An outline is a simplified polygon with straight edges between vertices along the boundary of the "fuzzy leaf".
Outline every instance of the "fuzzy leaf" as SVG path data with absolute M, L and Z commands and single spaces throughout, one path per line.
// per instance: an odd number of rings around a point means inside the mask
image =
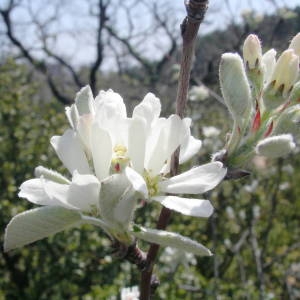
M 12 219 L 6 227 L 4 241 L 4 251 L 8 251 L 26 245 L 64 230 L 78 224 L 81 220 L 81 214 L 77 211 L 54 206 L 52 207 L 44 207 L 32 209 L 19 214 L 12 218 Z

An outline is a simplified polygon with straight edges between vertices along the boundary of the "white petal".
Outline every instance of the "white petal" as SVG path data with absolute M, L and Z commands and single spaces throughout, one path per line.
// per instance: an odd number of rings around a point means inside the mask
M 85 114 L 89 114 L 94 112 L 94 100 L 93 96 L 92 91 L 89 85 L 88 85 L 84 87 L 76 94 L 75 102 L 80 116 Z
M 150 93 L 148 93 L 144 98 L 142 102 L 135 107 L 133 111 L 133 118 L 137 117 L 141 117 L 145 119 L 147 123 L 148 126 L 150 126 L 153 120 L 159 117 L 161 110 L 161 105 L 160 101 L 154 94 Z
M 116 93 L 111 90 L 105 91 L 101 90 L 95 99 L 96 112 L 97 116 L 99 113 L 101 116 L 102 112 L 104 112 L 108 118 L 113 115 L 121 115 L 124 119 L 127 115 L 126 111 L 126 107 L 121 96 L 117 93 Z M 101 118 L 100 115 L 99 118 Z
M 31 179 L 23 183 L 20 187 L 20 191 L 18 197 L 25 198 L 29 201 L 35 204 L 42 205 L 57 206 L 61 206 L 70 209 L 77 209 L 67 203 L 67 196 L 69 185 L 65 184 L 61 184 L 47 180 L 43 178 L 38 178 L 36 179 Z
M 128 154 L 130 158 L 132 164 L 132 168 L 138 172 L 142 174 L 142 173 L 144 169 L 145 151 L 146 143 L 146 124 L 144 119 L 136 117 L 132 119 L 129 126 L 128 139 Z
M 110 136 L 108 132 L 99 127 L 97 123 L 94 123 L 92 127 L 91 138 L 91 148 L 94 166 L 95 171 L 97 176 L 100 181 L 105 178 L 109 175 L 109 170 L 112 158 L 112 144 Z
M 66 107 L 65 110 L 66 115 L 69 122 L 71 126 L 74 130 L 76 130 L 79 117 L 79 114 L 75 104 L 72 104 L 71 107 Z
M 82 143 L 84 145 L 87 152 L 90 153 L 91 149 L 91 141 L 90 143 L 91 135 L 91 130 L 93 119 L 93 115 L 91 114 L 85 114 L 79 118 L 78 123 L 77 130 Z
M 159 230 L 152 229 L 136 226 L 134 226 L 134 230 L 132 232 L 133 235 L 148 242 L 158 244 L 163 246 L 167 246 L 172 247 L 201 256 L 211 256 L 212 254 L 210 250 L 205 247 L 201 244 L 194 241 L 189 238 L 176 233 Z
M 161 203 L 164 206 L 168 208 L 189 216 L 202 217 L 209 217 L 213 212 L 213 207 L 210 202 L 211 201 L 206 200 L 198 199 L 183 198 L 174 196 L 160 196 L 156 197 L 150 198 L 156 201 Z
M 88 212 L 93 210 L 99 207 L 99 201 L 100 183 L 96 177 L 92 175 L 81 175 L 75 171 L 73 175 L 72 182 L 69 189 L 68 196 L 68 202 L 75 207 L 79 208 L 80 210 Z
M 154 151 L 155 151 L 162 129 L 165 125 L 167 121 L 165 118 L 160 118 L 156 120 L 151 128 L 151 130 L 146 133 L 146 142 L 145 157 L 145 161 L 144 166 L 147 170 L 148 168 L 149 162 Z
M 193 168 L 190 170 L 181 174 L 165 180 L 159 183 L 159 187 L 161 191 L 169 193 L 179 193 L 194 194 L 203 193 L 213 188 L 223 179 L 226 174 L 226 170 L 220 162 L 213 162 L 197 167 Z
M 149 158 L 149 161 L 146 162 L 146 167 L 148 171 L 152 172 L 152 174 L 159 174 L 159 173 L 166 162 L 170 158 L 172 154 L 176 149 L 182 142 L 186 134 L 186 130 L 183 122 L 178 115 L 172 115 L 167 119 L 165 123 L 161 129 L 160 134 Z
M 179 163 L 181 164 L 187 161 L 199 151 L 201 147 L 202 143 L 200 140 L 196 139 L 192 136 L 191 135 L 190 127 L 192 122 L 191 118 L 184 118 L 183 120 L 185 127 L 186 133 L 182 143 L 180 147 Z
M 148 192 L 146 183 L 141 175 L 132 169 L 128 167 L 125 169 L 125 173 L 134 190 L 139 193 L 139 194 L 145 198 L 148 198 Z
M 126 146 L 127 146 L 128 136 L 128 123 L 126 113 L 126 108 L 120 95 L 110 91 L 107 92 L 101 91 L 96 99 L 97 110 L 96 111 L 95 119 L 99 127 L 109 132 L 112 141 L 112 145 L 120 144 Z
M 5 231 L 4 244 L 4 251 L 8 251 L 31 243 L 54 234 L 78 224 L 81 220 L 81 214 L 77 211 L 65 209 L 61 207 L 42 207 L 23 212 L 13 217 L 7 226 Z
M 50 141 L 58 156 L 68 170 L 72 174 L 76 170 L 82 174 L 87 174 L 91 173 L 86 156 L 84 152 L 76 134 L 73 130 L 69 129 L 61 136 L 53 136 Z
M 128 180 L 127 186 L 124 186 L 124 191 L 114 208 L 114 218 L 117 222 L 121 224 L 123 228 L 127 229 L 130 223 L 132 222 L 136 205 L 137 200 L 142 198 L 145 199 L 148 197 L 148 193 L 146 184 L 142 176 L 129 167 L 125 168 L 125 174 Z
M 184 163 L 190 159 L 196 154 L 198 153 L 200 149 L 202 144 L 201 140 L 197 139 L 196 139 L 192 136 L 188 136 L 182 144 L 180 148 L 180 153 L 179 162 L 180 164 Z

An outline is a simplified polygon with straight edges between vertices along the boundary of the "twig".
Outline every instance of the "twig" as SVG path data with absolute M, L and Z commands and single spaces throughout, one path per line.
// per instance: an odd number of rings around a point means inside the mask
M 200 24 L 203 20 L 208 4 L 208 0 L 191 0 L 189 1 L 185 1 L 185 5 L 187 13 L 187 16 L 184 20 L 181 26 L 181 30 L 183 42 L 181 64 L 177 94 L 176 103 L 176 113 L 183 119 L 187 99 L 192 61 L 194 50 L 195 42 Z M 151 282 L 153 267 L 159 248 L 158 244 L 151 244 L 147 257 L 147 265 L 146 270 L 143 271 L 141 276 L 140 295 L 140 300 L 149 300 L 151 295 Z M 160 214 L 157 226 L 158 229 L 165 229 L 169 222 L 171 215 L 171 209 L 163 208 Z M 178 148 L 172 156 L 171 167 L 171 175 L 176 175 L 178 172 L 179 150 Z

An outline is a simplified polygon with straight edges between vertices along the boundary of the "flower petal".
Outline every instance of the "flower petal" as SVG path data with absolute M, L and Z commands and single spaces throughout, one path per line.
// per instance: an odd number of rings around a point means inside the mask
M 198 153 L 202 145 L 202 141 L 193 137 L 194 136 L 187 136 L 184 141 L 181 145 L 180 149 L 179 162 L 181 164 L 185 163 L 187 161 L 193 157 L 194 155 Z
M 78 123 L 77 130 L 82 143 L 85 147 L 86 152 L 90 154 L 91 148 L 91 130 L 93 119 L 93 115 L 91 114 L 85 114 L 79 118 Z
M 138 173 L 131 168 L 127 167 L 125 170 L 125 173 L 134 190 L 142 196 L 142 197 L 147 198 L 148 198 L 148 192 L 146 183 L 143 177 Z
M 70 209 L 77 209 L 67 203 L 67 196 L 69 185 L 67 184 L 62 184 L 45 179 L 42 176 L 41 178 L 33 179 L 24 182 L 20 187 L 20 191 L 18 195 L 19 197 L 24 198 L 31 202 L 35 204 L 42 205 L 57 206 L 61 206 Z
M 213 212 L 213 207 L 210 202 L 211 201 L 199 199 L 185 198 L 184 198 L 173 196 L 158 196 L 156 197 L 150 198 L 160 203 L 164 206 L 168 208 L 189 216 L 202 217 L 209 217 Z
M 142 173 L 144 169 L 145 152 L 146 142 L 146 124 L 144 119 L 137 117 L 136 117 L 131 120 L 129 127 L 128 138 L 128 154 L 130 158 L 132 164 L 132 168 L 137 171 L 137 172 Z
M 95 99 L 95 104 L 97 117 L 99 117 L 99 121 L 101 121 L 104 113 L 105 115 L 105 119 L 109 118 L 113 115 L 119 115 L 124 118 L 127 116 L 126 109 L 126 107 L 121 96 L 117 93 L 116 93 L 111 90 L 105 91 L 101 90 Z
M 94 100 L 93 96 L 92 91 L 89 85 L 83 87 L 76 95 L 75 101 L 78 112 L 80 116 L 84 115 L 85 114 L 89 114 L 94 112 Z
M 147 125 L 149 128 L 152 122 L 152 121 L 158 118 L 160 114 L 161 110 L 161 104 L 159 98 L 155 97 L 155 95 L 151 93 L 149 93 L 144 97 L 143 101 L 134 108 L 132 116 L 133 118 L 137 117 L 141 117 L 146 120 Z
M 8 251 L 31 243 L 71 227 L 80 223 L 81 219 L 81 214 L 74 210 L 70 210 L 59 207 L 42 207 L 23 212 L 13 217 L 7 226 L 5 231 L 4 244 L 4 251 Z
M 73 130 L 69 129 L 61 136 L 53 136 L 50 141 L 58 156 L 64 165 L 69 171 L 72 174 L 76 170 L 81 174 L 89 174 L 91 173 L 87 159 L 85 154 L 80 143 L 76 134 Z
M 224 168 L 222 163 L 218 162 L 212 162 L 192 169 L 179 175 L 173 177 L 165 180 L 159 183 L 159 187 L 161 191 L 168 193 L 181 193 L 194 194 L 203 193 L 215 187 L 224 177 L 226 173 L 226 169 Z
M 184 123 L 179 116 L 175 115 L 171 115 L 165 122 L 161 129 L 160 134 L 154 147 L 153 147 L 151 155 L 149 155 L 149 159 L 146 163 L 146 169 L 153 174 L 159 174 L 166 161 L 170 158 L 172 154 L 176 149 L 182 142 L 186 134 Z
M 185 237 L 177 233 L 169 232 L 161 230 L 151 229 L 138 226 L 135 224 L 132 233 L 136 237 L 151 243 L 159 244 L 159 245 L 172 247 L 201 256 L 210 256 L 212 255 L 211 251 L 198 242 L 194 241 L 187 237 Z
M 94 123 L 92 127 L 91 138 L 91 149 L 93 160 L 95 172 L 99 180 L 100 181 L 105 178 L 109 175 L 109 170 L 112 158 L 112 144 L 110 136 L 108 132 L 99 127 L 97 123 Z
M 75 130 L 76 130 L 79 117 L 79 114 L 77 108 L 75 104 L 73 104 L 69 107 L 66 107 L 65 109 L 65 113 L 69 122 L 71 127 Z
M 96 177 L 92 175 L 82 175 L 75 171 L 73 175 L 72 182 L 69 189 L 68 194 L 68 198 L 67 202 L 83 211 L 89 212 L 94 210 L 94 209 L 99 207 L 99 201 L 100 183 Z

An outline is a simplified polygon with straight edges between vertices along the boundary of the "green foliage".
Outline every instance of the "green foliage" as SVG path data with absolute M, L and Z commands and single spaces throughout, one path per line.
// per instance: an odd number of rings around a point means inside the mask
M 7 253 L 0 253 L 0 298 L 9 299 L 81 299 L 89 296 L 93 299 L 107 299 L 108 295 L 118 294 L 118 288 L 113 284 L 118 278 L 120 264 L 112 265 L 106 254 L 104 247 L 109 242 L 94 228 L 88 227 L 83 230 L 77 228 L 44 240 L 18 250 Z M 3 245 L 4 228 L 14 215 L 34 206 L 25 200 L 17 198 L 18 188 L 23 181 L 33 177 L 34 166 L 41 165 L 66 172 L 62 167 L 54 152 L 49 146 L 49 140 L 51 136 L 62 133 L 64 128 L 67 124 L 62 107 L 54 104 L 38 104 L 33 101 L 37 87 L 26 82 L 27 74 L 26 67 L 8 61 L 0 66 L 0 135 L 1 139 L 0 148 L 0 183 L 1 187 L 0 196 L 0 226 L 1 230 L 0 239 L 1 245 Z
M 161 282 L 155 299 L 242 299 L 291 299 L 297 289 L 297 274 L 290 271 L 300 259 L 299 243 L 300 231 L 300 163 L 299 152 L 283 160 L 273 161 L 253 161 L 252 175 L 237 182 L 224 182 L 206 198 L 211 199 L 216 210 L 210 220 L 186 217 L 174 212 L 169 229 L 197 240 L 212 250 L 214 256 L 210 258 L 198 258 L 187 268 L 180 263 L 172 269 L 167 261 L 160 261 L 154 268 Z M 0 254 L 0 299 L 117 299 L 121 287 L 138 285 L 140 274 L 136 267 L 120 260 L 112 259 L 110 253 L 110 244 L 101 231 L 91 226 L 83 226 L 56 235 L 12 252 Z M 18 188 L 23 181 L 32 177 L 34 168 L 39 165 L 54 169 L 68 175 L 49 145 L 50 136 L 61 134 L 67 125 L 62 106 L 52 103 L 40 103 L 34 100 L 39 87 L 28 83 L 28 71 L 25 66 L 18 65 L 10 60 L 0 65 L 0 239 L 2 245 L 4 229 L 12 216 L 34 206 L 17 196 Z M 195 135 L 205 139 L 204 145 L 225 144 L 215 138 L 211 144 L 208 138 L 202 135 L 201 126 L 216 126 L 222 129 L 220 136 L 223 140 L 232 120 L 226 110 L 215 101 L 213 105 L 205 101 L 200 103 L 189 103 L 188 114 L 195 117 L 194 127 Z M 205 37 L 199 55 L 206 55 L 205 63 L 217 66 L 221 53 L 232 49 L 239 37 L 229 37 L 233 34 L 229 27 L 228 35 L 224 36 L 224 32 Z M 137 223 L 154 228 L 159 214 L 159 206 L 152 203 L 137 210 Z M 299 18 L 289 20 L 282 19 L 283 24 L 293 24 L 294 31 L 285 37 L 279 29 L 279 36 L 283 38 L 282 45 L 299 29 Z M 217 79 L 216 74 L 208 72 L 203 81 L 213 89 Z M 207 148 L 198 156 L 199 163 L 207 162 L 211 152 L 218 149 Z M 266 26 L 252 19 L 251 28 L 262 28 L 267 37 Z M 200 74 L 204 66 L 196 65 L 195 72 Z M 271 16 L 263 21 L 265 25 L 270 23 Z M 141 247 L 147 251 L 148 246 L 145 242 Z M 217 38 L 220 48 L 215 47 Z

